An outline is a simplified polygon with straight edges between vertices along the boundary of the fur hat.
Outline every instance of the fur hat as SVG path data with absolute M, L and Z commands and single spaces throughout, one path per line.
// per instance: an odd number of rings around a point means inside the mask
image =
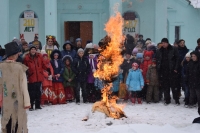
M 60 59 L 62 58 L 61 52 L 59 50 L 55 49 L 56 50 L 53 50 L 50 56 L 53 61 L 54 57 L 54 53 L 55 55 L 57 52 L 58 56 L 59 54 L 58 59 Z
M 78 53 L 83 52 L 85 51 L 81 48 L 79 48 L 77 52 Z
M 65 63 L 67 59 L 71 62 L 73 62 L 73 60 L 71 56 L 69 55 L 65 55 L 62 59 L 63 63 Z
M 161 41 L 162 44 L 162 42 L 169 43 L 168 39 L 167 38 L 163 38 Z

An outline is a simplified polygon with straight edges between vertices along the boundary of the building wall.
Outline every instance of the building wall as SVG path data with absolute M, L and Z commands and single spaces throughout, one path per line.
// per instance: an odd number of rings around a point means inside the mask
M 175 26 L 180 26 L 180 38 L 185 39 L 187 47 L 190 49 L 194 49 L 196 47 L 197 43 L 197 39 L 200 38 L 200 9 L 196 9 L 191 5 L 189 5 L 187 1 L 179 0 L 168 0 L 168 25 L 169 29 L 168 36 L 171 44 L 172 43 L 173 43 L 175 39 Z
M 13 0 L 9 0 L 9 33 L 9 39 L 10 41 L 15 37 L 19 38 L 19 19 L 21 13 L 26 10 L 32 10 L 37 14 L 39 21 L 39 39 L 42 43 L 43 44 L 45 43 L 44 26 L 44 0 Z M 30 8 L 27 8 L 27 5 L 30 5 Z
M 61 45 L 63 44 L 65 40 L 64 35 L 64 22 L 69 21 L 92 21 L 93 23 L 93 43 L 98 43 L 100 39 L 104 37 L 105 35 L 104 29 L 104 25 L 108 19 L 109 13 L 108 2 L 110 1 L 106 0 L 67 0 L 58 0 L 58 28 L 58 40 Z M 80 9 L 77 7 L 81 6 L 82 8 Z
M 140 25 L 139 30 L 140 28 L 140 34 L 143 34 L 144 38 L 151 38 L 153 42 L 155 39 L 155 0 L 142 0 L 144 1 L 136 0 L 129 0 L 131 1 L 127 1 L 123 2 L 123 13 L 127 11 L 132 11 L 136 12 L 139 16 Z M 130 2 L 132 2 L 131 6 L 130 3 Z

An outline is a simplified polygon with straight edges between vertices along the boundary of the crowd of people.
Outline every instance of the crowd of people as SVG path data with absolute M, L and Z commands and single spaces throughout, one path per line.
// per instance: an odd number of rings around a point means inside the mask
M 156 44 L 152 42 L 150 38 L 143 40 L 143 36 L 141 34 L 138 39 L 130 35 L 127 35 L 125 40 L 122 45 L 121 49 L 121 53 L 124 58 L 124 62 L 120 66 L 120 71 L 118 77 L 113 81 L 112 94 L 121 97 L 119 93 L 120 89 L 124 89 L 121 84 L 126 85 L 126 97 L 123 97 L 124 101 L 129 99 L 133 104 L 137 103 L 142 104 L 145 100 L 148 104 L 160 102 L 163 98 L 165 106 L 171 103 L 171 99 L 174 99 L 176 105 L 180 105 L 181 88 L 184 92 L 184 97 L 185 107 L 195 107 L 198 103 L 198 113 L 200 114 L 200 58 L 200 39 L 197 40 L 197 46 L 194 51 L 190 51 L 186 46 L 184 40 L 182 39 L 171 45 L 167 38 L 163 38 L 160 43 Z M 87 42 L 85 48 L 82 47 L 83 45 L 81 38 L 77 38 L 73 45 L 68 39 L 63 45 L 62 50 L 59 50 L 60 47 L 54 36 L 48 35 L 50 36 L 46 36 L 46 44 L 43 46 L 38 40 L 38 36 L 35 37 L 33 42 L 28 43 L 23 39 L 20 44 L 16 38 L 12 41 L 18 44 L 21 50 L 17 62 L 21 62 L 29 68 L 26 72 L 31 106 L 29 110 L 32 111 L 36 109 L 42 109 L 42 106 L 48 105 L 65 104 L 68 102 L 75 102 L 80 105 L 80 89 L 82 92 L 83 103 L 92 102 L 92 103 L 101 99 L 101 90 L 105 84 L 99 79 L 94 77 L 93 74 L 98 68 L 97 68 L 99 52 L 99 47 L 103 48 L 102 43 L 103 38 L 98 45 L 94 44 L 90 41 Z M 0 52 L 3 57 L 3 53 L 1 48 Z M 4 61 L 6 59 L 2 57 Z M 170 94 L 172 91 L 172 97 Z

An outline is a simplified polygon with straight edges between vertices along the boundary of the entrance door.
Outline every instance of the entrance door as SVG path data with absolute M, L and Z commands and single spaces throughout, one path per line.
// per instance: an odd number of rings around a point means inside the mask
M 75 43 L 76 38 L 81 38 L 82 40 L 82 46 L 85 47 L 87 41 L 92 41 L 93 34 L 92 30 L 93 32 L 92 22 L 90 21 L 83 21 L 79 22 L 75 21 L 77 22 L 65 22 L 64 24 L 65 28 L 64 31 L 65 36 L 65 40 L 70 40 L 74 45 Z

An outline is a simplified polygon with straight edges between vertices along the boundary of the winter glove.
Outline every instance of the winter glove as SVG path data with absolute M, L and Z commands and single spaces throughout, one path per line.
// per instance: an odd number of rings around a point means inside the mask
M 49 75 L 48 77 L 49 78 L 47 79 L 52 81 L 52 75 Z

